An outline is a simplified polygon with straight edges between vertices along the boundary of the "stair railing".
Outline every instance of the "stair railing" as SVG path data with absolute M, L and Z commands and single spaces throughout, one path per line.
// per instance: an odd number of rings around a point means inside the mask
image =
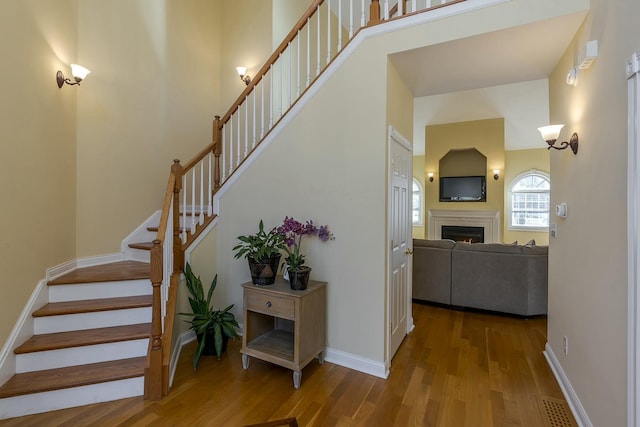
M 213 122 L 213 142 L 182 167 L 177 159 L 172 166 L 164 200 L 158 232 L 151 251 L 151 281 L 153 288 L 152 329 L 145 374 L 145 399 L 158 400 L 169 393 L 169 366 L 178 287 L 184 266 L 184 252 L 213 220 L 213 196 L 249 156 L 361 29 L 388 20 L 461 2 L 466 0 L 402 0 L 390 9 L 389 0 L 384 0 L 382 18 L 380 0 L 315 0 L 223 117 L 216 116 Z

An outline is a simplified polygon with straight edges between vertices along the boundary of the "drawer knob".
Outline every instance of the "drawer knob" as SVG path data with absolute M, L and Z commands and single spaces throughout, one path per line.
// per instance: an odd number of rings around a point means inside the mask
M 266 304 L 266 307 L 270 308 L 272 305 L 272 304 L 269 300 Z

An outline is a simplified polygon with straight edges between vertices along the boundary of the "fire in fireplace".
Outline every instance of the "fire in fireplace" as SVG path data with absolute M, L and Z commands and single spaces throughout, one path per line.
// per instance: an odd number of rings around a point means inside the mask
M 484 243 L 484 227 L 460 226 L 443 226 L 441 228 L 441 238 L 453 240 L 457 242 L 476 243 Z

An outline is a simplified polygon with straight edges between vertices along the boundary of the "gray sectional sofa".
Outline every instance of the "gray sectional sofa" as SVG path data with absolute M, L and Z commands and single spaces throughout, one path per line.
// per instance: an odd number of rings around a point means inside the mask
M 466 307 L 526 316 L 547 314 L 548 264 L 548 246 L 495 244 L 472 244 L 456 242 L 448 240 L 433 240 L 413 239 L 413 299 L 460 307 Z

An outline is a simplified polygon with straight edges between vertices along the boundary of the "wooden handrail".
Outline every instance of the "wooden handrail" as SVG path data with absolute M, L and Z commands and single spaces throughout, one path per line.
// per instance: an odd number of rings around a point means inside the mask
M 282 53 L 285 51 L 289 44 L 295 37 L 300 29 L 302 29 L 307 22 L 307 20 L 313 16 L 319 6 L 323 4 L 325 0 L 315 0 L 305 12 L 285 38 L 254 77 L 250 83 L 240 95 L 220 121 L 223 126 L 230 118 L 232 114 L 236 111 L 247 95 L 251 93 L 256 85 L 261 81 L 264 76 Z

